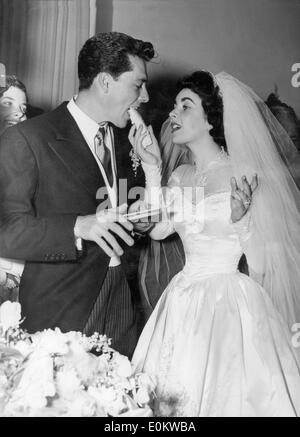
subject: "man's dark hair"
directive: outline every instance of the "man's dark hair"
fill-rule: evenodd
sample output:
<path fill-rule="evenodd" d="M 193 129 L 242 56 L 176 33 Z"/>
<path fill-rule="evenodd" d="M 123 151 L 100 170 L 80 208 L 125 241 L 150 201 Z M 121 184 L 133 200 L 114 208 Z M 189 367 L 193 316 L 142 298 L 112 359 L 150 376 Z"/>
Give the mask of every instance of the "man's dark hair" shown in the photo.
<path fill-rule="evenodd" d="M 177 90 L 178 92 L 185 88 L 189 89 L 197 94 L 201 98 L 202 106 L 207 117 L 207 121 L 212 125 L 212 129 L 209 132 L 216 144 L 217 144 L 227 152 L 227 147 L 224 133 L 223 114 L 223 101 L 219 87 L 216 83 L 213 76 L 210 72 L 203 70 L 199 70 L 183 78 L 177 85 Z"/>
<path fill-rule="evenodd" d="M 148 62 L 154 57 L 154 50 L 153 46 L 150 42 L 146 42 L 134 38 L 125 34 L 116 32 L 110 32 L 108 33 L 100 33 L 87 40 L 79 53 L 78 64 L 79 90 L 91 88 L 90 87 L 95 77 L 101 72 L 106 72 L 111 74 L 115 80 L 124 72 L 129 71 L 133 68 L 128 55 L 137 56 Z"/>

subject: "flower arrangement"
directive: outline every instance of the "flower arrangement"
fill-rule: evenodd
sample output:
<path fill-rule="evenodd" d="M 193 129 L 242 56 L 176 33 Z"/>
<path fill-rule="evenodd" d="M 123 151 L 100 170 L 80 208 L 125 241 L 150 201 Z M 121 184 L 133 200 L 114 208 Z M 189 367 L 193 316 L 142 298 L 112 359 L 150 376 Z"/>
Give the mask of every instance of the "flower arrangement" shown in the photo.
<path fill-rule="evenodd" d="M 141 160 L 139 156 L 136 153 L 133 148 L 132 148 L 129 153 L 129 155 L 131 159 L 133 172 L 135 177 L 137 176 L 137 170 L 138 168 L 141 164 Z"/>
<path fill-rule="evenodd" d="M 20 328 L 21 318 L 21 308 L 19 303 L 6 301 L 0 307 L 0 416 L 54 416 L 66 417 L 119 416 L 152 416 L 152 411 L 149 406 L 154 392 L 154 383 L 146 373 L 133 374 L 131 364 L 127 357 L 122 355 L 110 347 L 111 341 L 104 335 L 95 334 L 91 337 L 87 337 L 79 332 L 62 333 L 57 327 L 55 330 L 49 329 L 30 335 Z"/>

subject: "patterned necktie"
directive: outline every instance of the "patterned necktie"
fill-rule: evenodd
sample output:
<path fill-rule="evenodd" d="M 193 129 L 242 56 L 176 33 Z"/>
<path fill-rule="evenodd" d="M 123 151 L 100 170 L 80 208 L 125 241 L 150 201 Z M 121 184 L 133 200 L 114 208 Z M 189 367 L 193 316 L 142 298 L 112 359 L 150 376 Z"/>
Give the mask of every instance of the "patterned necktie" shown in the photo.
<path fill-rule="evenodd" d="M 101 162 L 107 177 L 108 181 L 111 187 L 113 184 L 113 178 L 111 158 L 111 153 L 109 149 L 105 144 L 106 134 L 107 130 L 107 126 L 101 126 L 96 134 L 94 143 L 95 145 L 95 152 L 97 156 Z"/>

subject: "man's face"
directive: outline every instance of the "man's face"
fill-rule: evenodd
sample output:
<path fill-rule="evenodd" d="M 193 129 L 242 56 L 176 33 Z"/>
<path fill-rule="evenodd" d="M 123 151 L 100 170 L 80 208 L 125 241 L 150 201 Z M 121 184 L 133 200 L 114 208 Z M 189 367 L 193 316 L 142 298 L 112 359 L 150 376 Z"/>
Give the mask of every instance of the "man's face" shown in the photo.
<path fill-rule="evenodd" d="M 128 111 L 130 107 L 138 108 L 141 103 L 145 103 L 149 101 L 149 97 L 146 86 L 147 79 L 146 62 L 139 57 L 128 55 L 133 68 L 132 70 L 121 74 L 116 80 L 111 81 L 109 90 L 107 110 L 108 118 L 112 123 L 118 127 L 123 128 L 125 127 L 130 117 Z"/>

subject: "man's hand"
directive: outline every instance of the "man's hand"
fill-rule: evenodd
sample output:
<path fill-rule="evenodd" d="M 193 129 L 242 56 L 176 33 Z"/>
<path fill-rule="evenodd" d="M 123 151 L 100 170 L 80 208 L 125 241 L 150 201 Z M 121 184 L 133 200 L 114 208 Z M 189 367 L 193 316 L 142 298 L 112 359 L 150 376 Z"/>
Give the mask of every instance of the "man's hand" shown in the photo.
<path fill-rule="evenodd" d="M 133 224 L 126 220 L 123 214 L 127 212 L 127 205 L 124 204 L 119 207 L 97 212 L 96 214 L 85 216 L 78 216 L 74 228 L 75 237 L 96 242 L 101 249 L 110 257 L 114 255 L 120 256 L 123 255 L 123 251 L 121 247 L 118 243 L 112 232 L 118 235 L 127 245 L 131 246 L 135 243 L 133 239 L 123 228 L 127 229 L 129 231 L 133 231 Z"/>
<path fill-rule="evenodd" d="M 256 174 L 252 178 L 251 184 L 248 183 L 246 176 L 242 176 L 242 188 L 239 188 L 236 179 L 233 177 L 231 180 L 231 219 L 233 223 L 238 221 L 245 215 L 249 208 L 251 204 L 253 192 L 257 189 L 258 183 L 258 178 Z"/>

